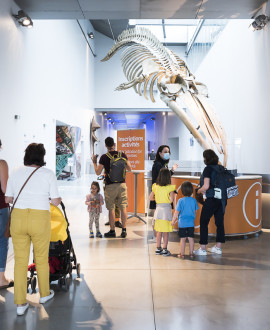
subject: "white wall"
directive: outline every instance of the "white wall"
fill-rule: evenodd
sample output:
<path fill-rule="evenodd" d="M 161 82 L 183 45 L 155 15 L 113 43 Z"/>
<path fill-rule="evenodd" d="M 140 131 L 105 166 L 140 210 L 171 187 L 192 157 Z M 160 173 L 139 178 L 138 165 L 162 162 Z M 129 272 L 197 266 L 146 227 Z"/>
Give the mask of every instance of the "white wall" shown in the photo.
<path fill-rule="evenodd" d="M 101 62 L 115 42 L 111 39 L 95 31 L 95 35 L 97 54 L 95 61 L 95 108 L 104 108 L 108 109 L 119 108 L 149 108 L 153 109 L 158 108 L 166 108 L 165 104 L 159 99 L 159 94 L 155 94 L 156 103 L 154 103 L 150 100 L 147 101 L 143 96 L 139 96 L 132 88 L 122 91 L 115 91 L 115 88 L 119 86 L 121 83 L 128 82 L 123 72 L 121 64 L 121 55 L 124 50 L 119 50 L 109 61 Z M 169 47 L 184 60 L 185 47 L 178 46 L 180 47 Z"/>
<path fill-rule="evenodd" d="M 107 116 L 104 115 L 100 112 L 96 112 L 96 119 L 99 124 L 100 124 L 101 128 L 96 131 L 96 135 L 99 141 L 96 143 L 95 152 L 97 154 L 100 156 L 104 153 L 108 152 L 107 151 L 105 147 L 105 139 L 109 136 L 111 136 L 117 143 L 117 132 L 109 122 L 107 119 Z"/>
<path fill-rule="evenodd" d="M 168 138 L 179 138 L 179 159 L 175 160 L 178 164 L 180 170 L 189 171 L 197 171 L 199 166 L 200 168 L 202 161 L 202 149 L 194 138 L 194 144 L 192 147 L 190 144 L 190 139 L 192 136 L 186 127 L 178 117 L 171 111 L 167 112 L 164 117 L 162 113 L 158 113 L 155 115 L 154 130 L 154 136 L 152 136 L 153 141 L 154 139 L 155 151 L 161 144 L 168 144 Z M 150 140 L 152 133 L 150 130 L 150 134 L 147 135 Z M 147 124 L 148 127 L 148 121 Z"/>
<path fill-rule="evenodd" d="M 59 21 L 49 20 L 42 20 L 34 21 L 34 27 L 30 29 L 19 26 L 11 16 L 10 12 L 16 13 L 16 6 L 8 0 L 1 0 L 0 5 L 0 50 L 0 70 L 1 74 L 0 87 L 0 137 L 4 146 L 0 157 L 7 160 L 11 169 L 22 164 L 24 148 L 27 144 L 33 142 L 43 142 L 47 151 L 46 158 L 47 166 L 55 170 L 55 133 L 56 119 L 70 125 L 81 127 L 85 143 L 85 160 L 89 155 L 89 124 L 94 112 L 94 95 L 93 91 L 94 67 L 94 59 L 76 21 L 64 20 Z M 82 21 L 83 27 L 93 30 L 88 21 Z M 20 115 L 20 119 L 15 120 L 13 115 Z"/>
<path fill-rule="evenodd" d="M 246 20 L 234 20 L 229 23 L 218 40 L 200 66 L 196 73 L 196 78 L 206 84 L 209 90 L 210 100 L 224 126 L 227 136 L 229 148 L 229 167 L 237 167 L 239 173 L 259 173 L 263 174 L 270 173 L 270 156 L 268 143 L 269 135 L 270 111 L 269 112 L 270 92 L 270 24 L 267 25 L 264 30 L 252 32 L 248 29 L 250 21 Z"/>

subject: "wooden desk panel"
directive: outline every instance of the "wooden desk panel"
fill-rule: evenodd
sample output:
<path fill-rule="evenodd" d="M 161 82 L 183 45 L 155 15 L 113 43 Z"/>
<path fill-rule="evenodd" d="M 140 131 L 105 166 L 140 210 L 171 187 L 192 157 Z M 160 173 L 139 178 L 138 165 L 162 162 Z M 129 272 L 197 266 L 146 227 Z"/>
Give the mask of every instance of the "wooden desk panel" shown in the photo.
<path fill-rule="evenodd" d="M 262 178 L 258 176 L 244 176 L 242 177 L 236 178 L 236 183 L 239 188 L 239 195 L 236 197 L 229 200 L 226 208 L 224 221 L 225 231 L 226 235 L 232 235 L 252 233 L 262 230 L 262 205 L 261 196 Z M 178 194 L 175 199 L 175 204 L 178 199 L 183 197 L 180 187 L 184 181 L 190 181 L 193 185 L 195 189 L 199 182 L 199 177 L 177 176 L 172 176 L 172 184 L 175 184 Z M 197 212 L 195 222 L 195 233 L 199 233 L 200 229 L 199 222 L 202 205 L 199 204 L 199 209 Z M 214 223 L 214 219 L 212 216 L 209 226 L 209 234 L 216 234 L 216 227 Z"/>

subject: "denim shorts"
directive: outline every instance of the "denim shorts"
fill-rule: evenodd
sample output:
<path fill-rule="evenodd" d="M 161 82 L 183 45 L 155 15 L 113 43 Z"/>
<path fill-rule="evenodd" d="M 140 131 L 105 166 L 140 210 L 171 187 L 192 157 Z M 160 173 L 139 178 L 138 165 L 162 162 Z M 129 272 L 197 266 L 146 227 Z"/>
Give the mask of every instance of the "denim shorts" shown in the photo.
<path fill-rule="evenodd" d="M 193 238 L 194 236 L 194 227 L 187 227 L 185 228 L 179 228 L 179 230 L 178 234 L 180 238 L 190 237 Z"/>
<path fill-rule="evenodd" d="M 9 208 L 2 208 L 4 209 L 0 209 L 0 272 L 4 272 L 6 267 L 7 254 L 8 250 L 8 238 L 4 237 L 5 230 L 9 215 Z"/>

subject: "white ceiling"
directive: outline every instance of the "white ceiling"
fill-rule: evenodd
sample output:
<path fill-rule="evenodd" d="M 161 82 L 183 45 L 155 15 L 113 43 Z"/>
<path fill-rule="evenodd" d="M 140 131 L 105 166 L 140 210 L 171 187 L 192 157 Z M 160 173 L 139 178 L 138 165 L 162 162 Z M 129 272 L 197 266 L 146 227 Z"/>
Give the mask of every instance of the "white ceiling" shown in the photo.
<path fill-rule="evenodd" d="M 15 0 L 18 5 L 31 16 L 32 19 L 125 19 L 129 18 L 140 19 L 172 18 L 177 19 L 184 19 L 207 18 L 211 19 L 218 18 L 252 18 L 268 0 L 165 0 L 73 0 Z"/>

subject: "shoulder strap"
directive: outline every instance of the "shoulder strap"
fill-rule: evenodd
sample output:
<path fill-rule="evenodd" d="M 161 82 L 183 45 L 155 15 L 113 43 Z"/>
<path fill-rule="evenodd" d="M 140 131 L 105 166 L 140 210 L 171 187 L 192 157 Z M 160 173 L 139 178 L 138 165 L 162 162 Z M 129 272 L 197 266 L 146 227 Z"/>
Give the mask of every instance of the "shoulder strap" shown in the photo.
<path fill-rule="evenodd" d="M 32 176 L 40 167 L 37 167 L 29 176 L 21 188 L 11 208 L 11 213 L 13 209 L 17 201 L 17 200 L 25 186 L 29 180 Z"/>
<path fill-rule="evenodd" d="M 108 152 L 107 154 L 106 152 L 106 156 L 107 156 L 111 159 L 113 159 L 112 155 Z"/>

